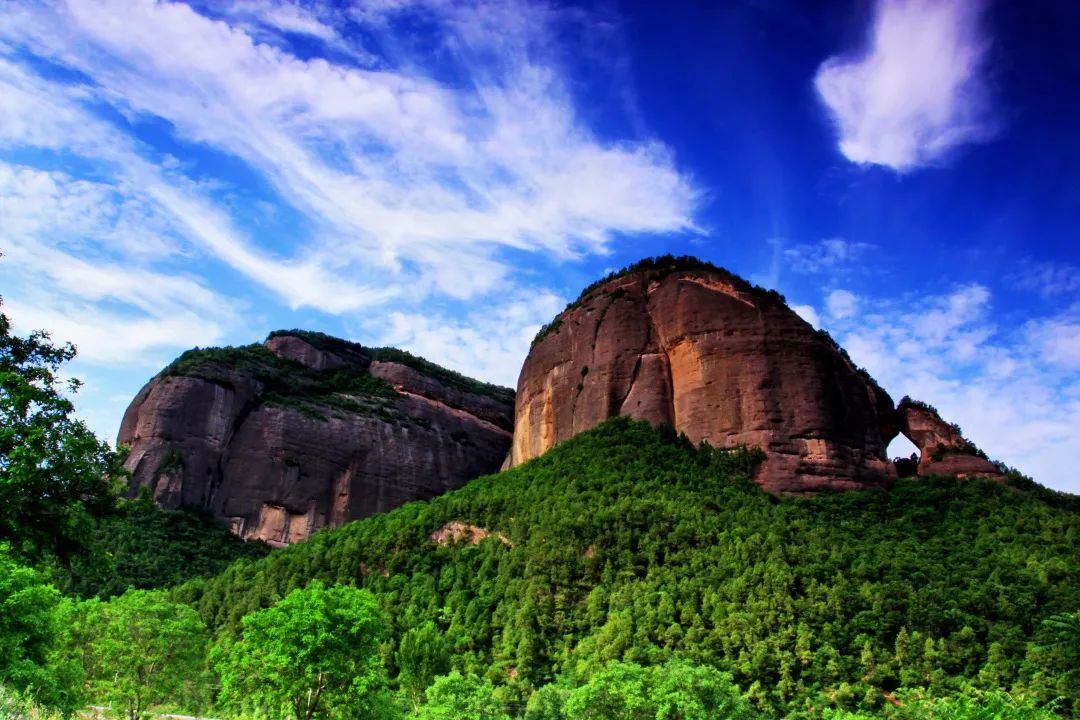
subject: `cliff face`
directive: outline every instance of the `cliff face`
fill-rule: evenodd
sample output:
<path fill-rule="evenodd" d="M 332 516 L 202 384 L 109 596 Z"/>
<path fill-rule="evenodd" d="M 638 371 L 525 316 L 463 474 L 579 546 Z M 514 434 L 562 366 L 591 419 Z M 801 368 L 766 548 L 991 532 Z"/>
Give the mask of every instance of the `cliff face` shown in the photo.
<path fill-rule="evenodd" d="M 684 269 L 650 266 L 591 288 L 542 332 L 525 361 L 518 383 L 512 463 L 519 464 L 618 414 L 672 426 L 695 443 L 706 441 L 716 447 L 757 446 L 768 455 L 755 480 L 770 492 L 796 494 L 886 485 L 896 478 L 896 470 L 886 456 L 886 446 L 901 428 L 892 399 L 833 343 L 790 310 L 779 296 L 755 287 L 724 271 L 703 266 Z"/>
<path fill-rule="evenodd" d="M 513 405 L 511 392 L 477 383 L 397 351 L 372 350 L 315 334 L 277 334 L 261 346 L 188 352 L 142 388 L 125 414 L 118 440 L 133 447 L 126 466 L 132 471 L 132 492 L 148 486 L 159 505 L 203 508 L 227 523 L 236 535 L 282 545 L 308 538 L 315 530 L 390 509 L 412 500 L 430 498 L 457 487 L 473 477 L 497 471 L 510 446 Z"/>

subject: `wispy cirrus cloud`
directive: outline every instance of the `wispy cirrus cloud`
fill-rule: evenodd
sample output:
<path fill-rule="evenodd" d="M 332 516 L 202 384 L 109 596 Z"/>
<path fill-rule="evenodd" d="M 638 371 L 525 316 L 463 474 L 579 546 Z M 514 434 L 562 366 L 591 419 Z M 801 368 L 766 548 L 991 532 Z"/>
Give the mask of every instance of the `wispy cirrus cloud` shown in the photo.
<path fill-rule="evenodd" d="M 539 259 L 549 261 L 606 252 L 616 236 L 693 229 L 698 193 L 664 144 L 650 138 L 600 139 L 581 121 L 568 87 L 553 28 L 565 19 L 554 7 L 510 0 L 457 4 L 422 0 L 349 5 L 284 1 L 212 3 L 71 0 L 5 6 L 0 15 L 0 153 L 10 176 L 52 178 L 52 208 L 92 208 L 77 221 L 70 211 L 62 229 L 31 213 L 5 226 L 2 271 L 45 273 L 53 293 L 28 303 L 29 290 L 7 290 L 10 307 L 39 307 L 33 321 L 76 333 L 79 314 L 112 325 L 124 353 L 110 353 L 84 336 L 84 354 L 105 362 L 124 362 L 162 341 L 179 348 L 227 337 L 236 329 L 237 277 L 278 300 L 283 309 L 311 308 L 340 316 L 355 327 L 352 316 L 392 302 L 392 317 L 432 317 L 430 306 L 497 294 L 497 307 L 518 293 L 519 276 Z M 83 287 L 116 286 L 121 268 L 129 281 L 166 289 L 153 309 L 118 291 L 91 298 L 48 272 L 62 267 L 90 280 Z M 169 315 L 190 312 L 208 319 L 203 328 L 177 326 L 161 337 L 137 323 Z M 507 310 L 510 334 L 524 334 L 535 322 Z M 446 361 L 462 350 L 446 342 L 433 359 Z M 192 293 L 168 291 L 168 278 L 181 278 Z M 483 362 L 463 370 L 496 372 Z M 448 328 L 466 319 L 447 316 Z"/>
<path fill-rule="evenodd" d="M 1022 290 L 1034 292 L 1046 299 L 1074 296 L 1080 300 L 1080 267 L 1064 262 L 1041 261 L 1026 257 L 1019 265 L 1018 269 L 1006 278 L 1015 287 Z"/>
<path fill-rule="evenodd" d="M 781 257 L 785 267 L 799 273 L 814 274 L 824 272 L 835 274 L 841 274 L 852 271 L 857 267 L 864 269 L 862 262 L 869 253 L 875 249 L 874 244 L 852 241 L 839 237 L 822 239 L 815 243 L 803 243 L 781 247 Z"/>
<path fill-rule="evenodd" d="M 979 25 L 983 0 L 878 0 L 866 47 L 858 51 L 829 58 L 819 67 L 814 83 L 838 130 L 840 152 L 853 163 L 881 165 L 902 172 L 940 162 L 954 147 L 991 138 L 999 127 L 990 112 L 988 91 L 984 76 L 988 42 Z"/>
<path fill-rule="evenodd" d="M 543 16 L 525 6 L 486 5 L 467 11 L 438 4 L 409 6 L 407 10 L 444 24 L 445 60 L 458 63 L 460 86 L 436 82 L 414 67 L 373 71 L 319 60 L 304 60 L 253 40 L 243 29 L 206 17 L 181 3 L 118 3 L 71 0 L 57 17 L 33 17 L 30 48 L 78 69 L 98 83 L 95 94 L 126 112 L 166 119 L 180 136 L 240 158 L 260 173 L 288 203 L 305 212 L 318 227 L 308 252 L 325 263 L 327 256 L 418 275 L 437 269 L 436 254 L 464 254 L 491 262 L 500 247 L 562 254 L 603 251 L 613 232 L 648 232 L 690 228 L 694 190 L 676 169 L 666 148 L 656 142 L 600 143 L 575 118 L 573 106 L 555 69 L 543 63 L 531 34 L 543 31 Z M 508 27 L 478 22 L 497 8 L 516 19 Z M 393 33 L 396 7 L 378 18 L 384 32 Z M 474 66 L 486 53 L 495 53 L 491 68 Z"/>

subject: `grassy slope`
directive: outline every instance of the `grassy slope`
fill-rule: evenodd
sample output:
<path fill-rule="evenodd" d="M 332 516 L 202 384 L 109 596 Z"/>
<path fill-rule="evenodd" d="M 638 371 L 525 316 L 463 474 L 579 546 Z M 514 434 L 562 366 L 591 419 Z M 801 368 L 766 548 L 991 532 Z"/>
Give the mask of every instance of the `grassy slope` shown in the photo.
<path fill-rule="evenodd" d="M 652 663 L 672 651 L 728 669 L 762 706 L 780 714 L 831 704 L 872 707 L 895 686 L 926 686 L 945 692 L 966 678 L 981 686 L 1027 687 L 1047 698 L 1060 691 L 1038 676 L 1030 640 L 1039 636 L 1042 617 L 1080 608 L 1080 514 L 1060 503 L 1055 508 L 1038 493 L 1019 491 L 993 482 L 934 479 L 902 481 L 893 489 L 784 501 L 764 494 L 738 475 L 747 458 L 697 450 L 644 424 L 617 418 L 516 469 L 473 481 L 461 490 L 329 531 L 260 561 L 236 563 L 218 578 L 191 582 L 176 591 L 221 632 L 235 632 L 241 616 L 314 579 L 361 584 L 379 593 L 395 627 L 395 636 L 429 618 L 437 621 L 455 644 L 455 664 L 526 694 L 557 675 L 583 674 L 613 658 Z M 428 535 L 455 519 L 505 534 L 512 547 L 491 538 L 474 547 L 436 547 Z"/>

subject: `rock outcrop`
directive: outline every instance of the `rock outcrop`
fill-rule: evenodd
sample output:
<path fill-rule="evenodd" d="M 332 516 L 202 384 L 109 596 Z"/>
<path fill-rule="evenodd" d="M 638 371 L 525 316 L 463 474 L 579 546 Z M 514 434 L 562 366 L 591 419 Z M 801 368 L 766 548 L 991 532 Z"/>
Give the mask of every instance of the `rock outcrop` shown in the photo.
<path fill-rule="evenodd" d="M 132 447 L 127 461 L 133 493 L 146 486 L 162 506 L 205 509 L 229 525 L 234 534 L 282 545 L 308 538 L 314 531 L 452 490 L 474 477 L 499 470 L 511 443 L 513 392 L 470 380 L 399 351 L 367 348 L 315 333 L 292 332 L 275 333 L 261 346 L 189 351 L 149 382 L 138 394 L 126 412 L 118 439 Z"/>
<path fill-rule="evenodd" d="M 897 407 L 898 430 L 919 449 L 918 475 L 945 475 L 972 476 L 996 478 L 1002 475 L 1001 471 L 972 443 L 963 436 L 958 426 L 944 422 L 934 407 L 904 397 Z"/>
<path fill-rule="evenodd" d="M 827 334 L 817 331 L 787 307 L 781 295 L 754 286 L 728 272 L 693 259 L 669 257 L 642 263 L 591 287 L 539 334 L 519 376 L 511 464 L 521 463 L 614 415 L 624 415 L 674 427 L 695 443 L 706 441 L 716 447 L 756 446 L 767 452 L 755 480 L 768 491 L 787 495 L 882 486 L 896 479 L 896 471 L 885 455 L 888 444 L 904 426 L 889 395 L 851 361 Z"/>

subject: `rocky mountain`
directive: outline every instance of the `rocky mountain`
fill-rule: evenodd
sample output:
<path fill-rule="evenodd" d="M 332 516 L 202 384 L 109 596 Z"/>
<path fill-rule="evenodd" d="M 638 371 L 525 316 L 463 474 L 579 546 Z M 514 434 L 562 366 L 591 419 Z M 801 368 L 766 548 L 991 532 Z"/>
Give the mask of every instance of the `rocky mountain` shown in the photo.
<path fill-rule="evenodd" d="M 152 379 L 135 397 L 124 416 L 118 441 L 132 446 L 127 462 L 133 493 L 146 486 L 160 506 L 202 508 L 227 524 L 235 535 L 281 545 L 303 540 L 322 527 L 335 526 L 416 500 L 431 498 L 499 468 L 510 449 L 514 392 L 467 378 L 399 350 L 367 348 L 318 333 L 283 331 L 274 333 L 261 345 L 188 351 Z"/>
<path fill-rule="evenodd" d="M 789 308 L 779 294 L 759 288 L 722 269 L 692 258 L 665 257 L 641 262 L 590 286 L 537 336 L 519 377 L 511 464 L 520 464 L 612 416 L 621 415 L 672 426 L 696 444 L 705 441 L 716 447 L 751 446 L 765 449 L 767 457 L 754 479 L 768 492 L 800 494 L 887 485 L 897 478 L 897 470 L 885 455 L 888 444 L 901 431 L 920 448 L 919 474 L 1001 475 L 995 467 L 928 405 L 907 400 L 898 410 L 890 396 L 825 333 L 817 331 Z"/>

